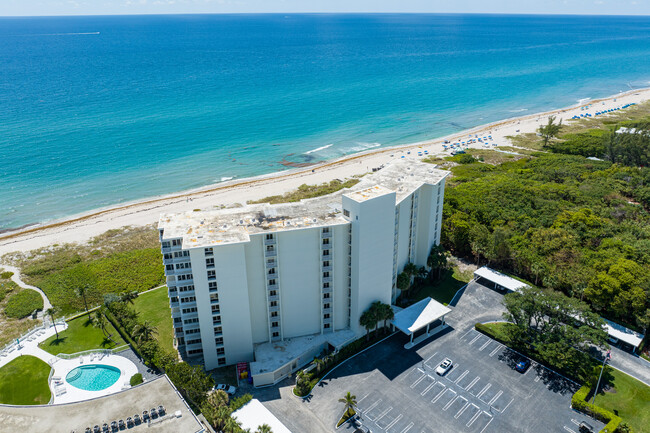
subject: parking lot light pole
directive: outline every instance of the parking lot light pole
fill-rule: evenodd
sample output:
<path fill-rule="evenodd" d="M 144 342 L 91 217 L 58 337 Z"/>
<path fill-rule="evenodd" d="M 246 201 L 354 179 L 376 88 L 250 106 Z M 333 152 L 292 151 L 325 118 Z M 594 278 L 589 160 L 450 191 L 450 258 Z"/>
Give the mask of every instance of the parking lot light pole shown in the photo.
<path fill-rule="evenodd" d="M 611 350 L 609 350 L 604 358 L 603 363 L 597 384 L 592 401 L 592 405 L 595 404 L 595 398 L 598 392 L 599 387 L 604 369 L 607 362 L 611 357 Z"/>

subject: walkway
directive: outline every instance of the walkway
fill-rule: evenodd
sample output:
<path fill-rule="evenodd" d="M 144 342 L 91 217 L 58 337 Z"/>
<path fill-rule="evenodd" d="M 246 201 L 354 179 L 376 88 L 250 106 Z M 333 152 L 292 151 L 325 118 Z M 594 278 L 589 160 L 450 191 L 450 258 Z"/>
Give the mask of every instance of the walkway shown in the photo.
<path fill-rule="evenodd" d="M 45 293 L 40 289 L 34 286 L 27 284 L 21 280 L 21 276 L 20 269 L 13 266 L 2 264 L 0 267 L 7 271 L 13 272 L 11 279 L 13 281 L 23 289 L 28 289 L 33 290 L 39 293 L 42 297 L 44 306 L 42 311 L 44 312 L 53 307 Z"/>
<path fill-rule="evenodd" d="M 55 335 L 56 331 L 61 332 L 67 329 L 67 323 L 59 322 L 56 326 L 48 325 L 37 329 L 26 336 L 17 343 L 12 344 L 0 353 L 0 368 L 19 357 L 24 355 L 38 358 L 52 366 L 49 385 L 52 393 L 51 404 L 58 404 L 82 401 L 115 393 L 130 387 L 130 378 L 138 372 L 138 366 L 127 357 L 114 354 L 108 350 L 99 350 L 83 352 L 78 354 L 55 356 L 37 346 L 42 342 Z M 120 377 L 111 385 L 105 389 L 94 391 L 83 390 L 75 387 L 68 382 L 66 378 L 69 372 L 80 366 L 98 363 L 120 369 Z"/>

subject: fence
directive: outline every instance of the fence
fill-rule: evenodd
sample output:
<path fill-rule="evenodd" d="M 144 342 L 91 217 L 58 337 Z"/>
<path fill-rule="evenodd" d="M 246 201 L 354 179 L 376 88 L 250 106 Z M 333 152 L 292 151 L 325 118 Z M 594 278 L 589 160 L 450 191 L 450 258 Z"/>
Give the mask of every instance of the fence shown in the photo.
<path fill-rule="evenodd" d="M 7 353 L 11 352 L 17 348 L 19 343 L 17 342 L 31 341 L 30 338 L 34 337 L 38 332 L 46 330 L 52 326 L 52 322 L 48 321 L 44 321 L 41 325 L 36 325 L 28 330 L 28 331 L 15 340 L 14 340 L 3 347 L 0 352 Z M 65 325 L 65 321 L 60 319 L 55 322 L 58 325 Z"/>
<path fill-rule="evenodd" d="M 52 366 L 57 360 L 62 359 L 68 360 L 88 355 L 97 354 L 102 354 L 106 355 L 110 354 L 114 354 L 129 348 L 129 345 L 125 345 L 127 344 L 111 349 L 96 349 L 79 352 L 71 354 L 65 354 L 63 353 L 57 354 L 55 358 L 51 359 L 48 363 Z"/>

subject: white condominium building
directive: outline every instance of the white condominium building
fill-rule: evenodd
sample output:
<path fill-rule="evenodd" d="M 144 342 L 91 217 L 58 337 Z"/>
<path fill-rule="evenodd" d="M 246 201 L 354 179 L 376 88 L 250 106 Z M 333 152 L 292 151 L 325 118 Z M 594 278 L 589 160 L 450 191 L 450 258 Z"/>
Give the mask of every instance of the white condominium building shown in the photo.
<path fill-rule="evenodd" d="M 251 373 L 256 386 L 277 382 L 310 361 L 324 349 L 338 349 L 366 332 L 359 324 L 359 316 L 376 300 L 391 304 L 399 296 L 395 284 L 397 275 L 408 261 L 424 267 L 432 245 L 439 243 L 446 172 L 424 163 L 397 161 L 374 173 L 363 177 L 355 187 L 326 196 L 278 205 L 258 204 L 229 209 L 162 215 L 158 224 L 178 351 L 186 358 L 202 357 L 206 369 L 243 362 L 251 362 Z"/>

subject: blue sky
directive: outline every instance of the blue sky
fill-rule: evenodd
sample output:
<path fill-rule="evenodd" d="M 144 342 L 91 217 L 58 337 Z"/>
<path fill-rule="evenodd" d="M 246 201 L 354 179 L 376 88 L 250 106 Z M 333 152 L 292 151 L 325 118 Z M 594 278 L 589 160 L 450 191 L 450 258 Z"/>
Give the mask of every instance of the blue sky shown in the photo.
<path fill-rule="evenodd" d="M 23 15 L 85 15 L 108 14 L 157 14 L 180 13 L 256 13 L 277 12 L 281 13 L 298 12 L 380 12 L 489 13 L 567 14 L 605 14 L 650 15 L 650 0 L 0 0 L 0 16 Z"/>

